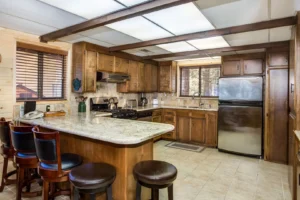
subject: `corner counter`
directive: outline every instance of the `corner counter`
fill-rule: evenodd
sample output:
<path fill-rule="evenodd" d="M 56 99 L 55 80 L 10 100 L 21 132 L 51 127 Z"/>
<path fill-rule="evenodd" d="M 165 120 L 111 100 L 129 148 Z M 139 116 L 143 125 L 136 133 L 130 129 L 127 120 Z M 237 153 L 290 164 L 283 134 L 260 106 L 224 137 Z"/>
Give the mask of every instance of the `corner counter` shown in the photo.
<path fill-rule="evenodd" d="M 116 167 L 117 175 L 115 182 L 113 184 L 113 200 L 134 200 L 135 196 L 136 184 L 133 175 L 133 168 L 136 163 L 145 160 L 153 160 L 153 138 L 165 133 L 173 130 L 174 126 L 166 124 L 129 120 L 108 118 L 104 117 L 84 117 L 79 115 L 77 116 L 51 117 L 42 119 L 28 120 L 20 120 L 22 124 L 39 125 L 41 131 L 53 131 L 55 130 L 60 131 L 61 153 L 75 153 L 81 155 L 85 162 L 106 162 Z M 150 199 L 151 195 L 150 190 L 144 188 L 142 194 L 142 199 Z M 105 194 L 97 196 L 97 200 L 105 200 Z"/>

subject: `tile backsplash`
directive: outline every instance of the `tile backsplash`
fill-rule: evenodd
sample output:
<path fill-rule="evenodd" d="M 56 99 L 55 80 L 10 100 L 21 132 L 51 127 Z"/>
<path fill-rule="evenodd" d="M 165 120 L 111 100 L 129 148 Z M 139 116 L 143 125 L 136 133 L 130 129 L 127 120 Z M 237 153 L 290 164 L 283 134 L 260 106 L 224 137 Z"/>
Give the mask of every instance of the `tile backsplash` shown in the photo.
<path fill-rule="evenodd" d="M 126 104 L 126 100 L 130 99 L 134 99 L 138 100 L 138 94 L 136 93 L 118 93 L 117 90 L 117 84 L 111 83 L 99 83 L 101 82 L 97 83 L 97 92 L 95 93 L 84 93 L 83 97 L 84 96 L 88 96 L 88 100 L 86 101 L 87 109 L 87 113 L 90 110 L 89 99 L 93 97 L 117 97 L 119 101 L 118 107 L 124 107 Z M 149 103 L 147 104 L 152 104 L 152 100 L 157 97 L 159 104 L 161 104 L 175 106 L 198 106 L 199 104 L 199 99 L 185 98 L 178 98 L 176 93 L 146 93 L 145 95 L 147 98 Z M 70 102 L 70 109 L 72 113 L 77 112 L 78 104 L 75 99 L 75 97 L 82 95 L 82 94 L 71 93 Z M 204 103 L 204 107 L 207 108 L 218 108 L 218 99 L 202 99 L 202 103 Z"/>

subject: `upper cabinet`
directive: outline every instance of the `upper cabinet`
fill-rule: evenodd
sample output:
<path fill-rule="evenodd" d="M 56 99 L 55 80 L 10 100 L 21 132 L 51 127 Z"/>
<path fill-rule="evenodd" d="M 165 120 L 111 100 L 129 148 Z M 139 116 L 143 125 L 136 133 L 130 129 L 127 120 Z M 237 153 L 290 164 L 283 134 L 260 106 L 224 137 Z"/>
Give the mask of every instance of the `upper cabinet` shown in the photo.
<path fill-rule="evenodd" d="M 144 69 L 145 79 L 144 83 L 145 89 L 144 87 L 144 92 L 156 92 L 158 91 L 157 80 L 158 82 L 157 76 L 158 71 L 158 67 L 154 65 L 149 64 L 145 64 Z"/>
<path fill-rule="evenodd" d="M 114 67 L 113 71 L 117 73 L 123 73 L 128 74 L 129 62 L 129 60 L 127 59 L 116 57 L 114 57 Z"/>
<path fill-rule="evenodd" d="M 97 64 L 97 71 L 106 72 L 112 72 L 114 69 L 115 62 L 114 61 L 114 56 L 102 54 L 100 53 L 98 53 Z"/>
<path fill-rule="evenodd" d="M 265 54 L 263 53 L 257 53 L 253 54 L 237 55 L 230 56 L 226 56 L 222 57 L 222 65 L 221 70 L 222 74 L 220 74 L 224 77 L 229 76 L 240 76 L 259 75 L 263 75 L 264 71 L 264 62 Z"/>
<path fill-rule="evenodd" d="M 96 82 L 97 60 L 97 53 L 96 51 L 92 51 L 86 50 L 86 48 L 85 43 L 78 43 L 73 45 L 72 68 L 73 66 L 72 87 L 72 91 L 75 92 L 79 93 L 88 92 L 96 92 Z"/>
<path fill-rule="evenodd" d="M 289 53 L 287 52 L 281 53 L 283 52 L 273 52 L 268 55 L 269 66 L 271 67 L 280 66 L 287 66 L 289 63 Z"/>
<path fill-rule="evenodd" d="M 130 81 L 125 82 L 127 83 L 122 83 L 118 84 L 117 91 L 122 93 L 137 92 L 143 92 L 145 88 L 144 82 L 145 76 L 144 67 L 144 63 L 129 60 L 128 74 L 130 75 Z"/>
<path fill-rule="evenodd" d="M 177 86 L 176 82 L 177 76 L 176 77 L 177 71 L 177 63 L 173 61 L 169 61 L 165 62 L 161 62 L 159 63 L 158 82 L 158 92 L 166 92 L 171 93 L 176 92 L 176 86 Z"/>

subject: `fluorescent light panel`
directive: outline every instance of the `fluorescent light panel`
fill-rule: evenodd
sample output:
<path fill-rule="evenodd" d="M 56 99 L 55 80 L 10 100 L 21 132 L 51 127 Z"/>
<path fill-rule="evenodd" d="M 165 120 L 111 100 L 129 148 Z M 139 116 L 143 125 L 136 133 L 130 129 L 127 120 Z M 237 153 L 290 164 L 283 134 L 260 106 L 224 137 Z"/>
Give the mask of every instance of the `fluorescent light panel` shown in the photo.
<path fill-rule="evenodd" d="M 149 40 L 172 36 L 172 34 L 157 26 L 143 17 L 135 17 L 133 18 L 132 18 L 117 22 L 107 25 L 107 26 L 111 28 L 129 35 L 144 41 Z"/>
<path fill-rule="evenodd" d="M 162 48 L 166 50 L 174 53 L 179 52 L 189 51 L 198 50 L 189 44 L 185 42 L 174 42 L 176 43 L 172 43 L 157 45 L 157 46 Z"/>
<path fill-rule="evenodd" d="M 42 1 L 53 6 L 67 11 L 85 18 L 90 19 L 104 15 L 124 8 L 125 7 L 115 1 L 111 0 L 40 0 Z"/>
<path fill-rule="evenodd" d="M 144 15 L 147 18 L 163 27 L 174 34 L 177 35 L 201 31 L 210 30 L 214 29 L 213 25 L 209 22 L 196 6 L 192 3 L 182 5 L 173 7 L 155 12 Z"/>
<path fill-rule="evenodd" d="M 132 6 L 143 3 L 148 1 L 150 0 L 118 0 L 119 2 L 129 7 Z"/>
<path fill-rule="evenodd" d="M 206 49 L 212 49 L 216 48 L 229 47 L 228 43 L 225 41 L 223 37 L 219 36 L 215 37 L 207 38 L 203 39 L 189 40 L 188 43 L 189 43 L 201 50 Z"/>

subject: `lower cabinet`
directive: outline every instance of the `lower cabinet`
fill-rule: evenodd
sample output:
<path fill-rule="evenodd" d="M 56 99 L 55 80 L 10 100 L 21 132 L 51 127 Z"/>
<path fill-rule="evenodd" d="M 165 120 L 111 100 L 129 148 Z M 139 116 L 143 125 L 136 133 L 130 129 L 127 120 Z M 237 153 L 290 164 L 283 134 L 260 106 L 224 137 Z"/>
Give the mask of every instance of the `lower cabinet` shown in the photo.
<path fill-rule="evenodd" d="M 163 139 L 167 139 L 174 140 L 182 142 L 191 143 L 203 144 L 207 146 L 216 147 L 217 145 L 217 111 L 203 111 L 180 109 L 163 109 L 162 122 L 165 123 L 171 124 L 175 126 L 175 130 L 171 132 L 167 133 L 162 136 Z"/>

